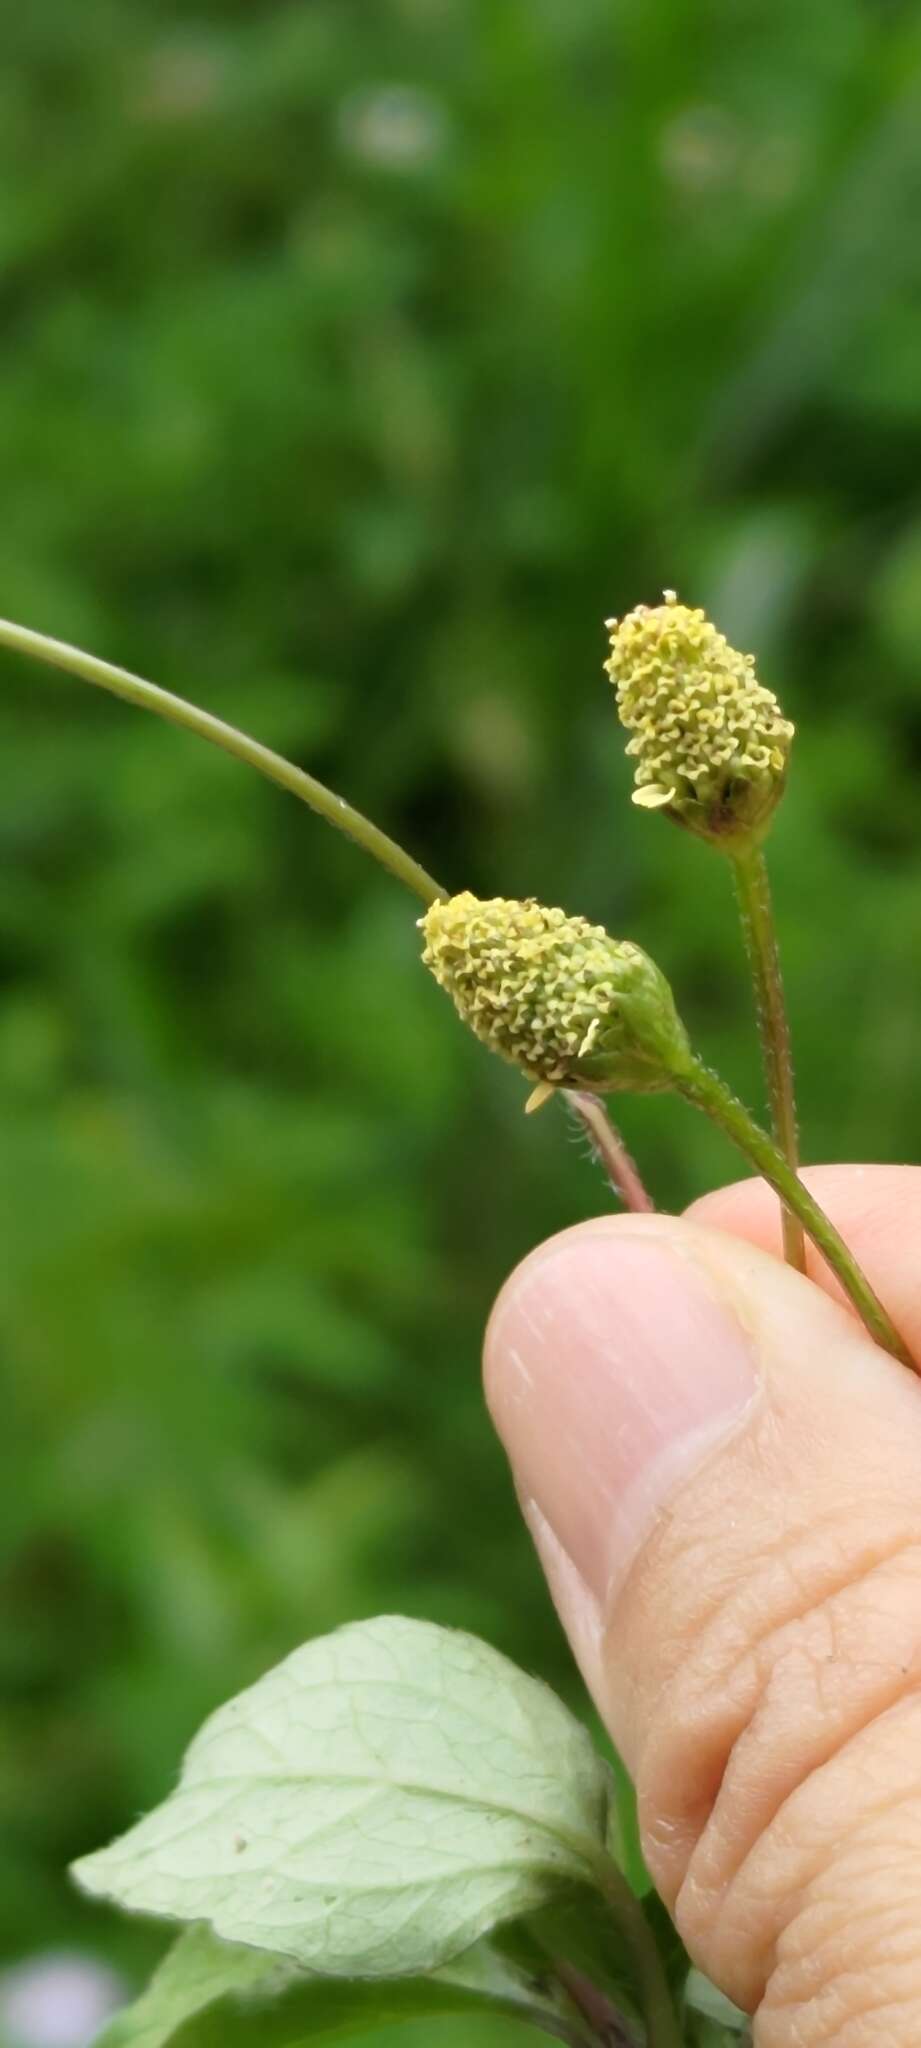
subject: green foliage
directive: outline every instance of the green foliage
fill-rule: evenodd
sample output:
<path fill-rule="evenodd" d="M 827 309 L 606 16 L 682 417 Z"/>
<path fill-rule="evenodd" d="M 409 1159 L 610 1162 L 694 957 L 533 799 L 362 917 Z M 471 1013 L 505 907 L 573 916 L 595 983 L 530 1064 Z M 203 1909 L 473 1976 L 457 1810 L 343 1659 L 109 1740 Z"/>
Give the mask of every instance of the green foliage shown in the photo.
<path fill-rule="evenodd" d="M 113 2020 L 99 2040 L 98 2048 L 298 2048 L 309 2041 L 315 2048 L 367 2034 L 368 2027 L 409 2020 L 417 2026 L 460 2014 L 475 2024 L 485 2013 L 520 2015 L 550 2038 L 573 2039 L 567 2010 L 554 2004 L 547 1987 L 483 1942 L 453 1965 L 423 1979 L 344 1983 L 310 1976 L 259 1951 L 221 1943 L 203 1927 L 190 1927 L 180 1936 L 140 2000 Z"/>
<path fill-rule="evenodd" d="M 329 1976 L 391 1977 L 428 1972 L 458 1956 L 497 1924 L 538 1908 L 567 1886 L 592 1878 L 606 1855 L 610 1777 L 583 1729 L 548 1689 L 469 1634 L 384 1616 L 311 1642 L 211 1716 L 188 1750 L 178 1789 L 113 1845 L 77 1862 L 74 1875 L 87 1891 L 129 1908 L 189 1922 L 205 1920 L 222 1939 L 261 1947 Z"/>
<path fill-rule="evenodd" d="M 264 1998 L 280 2003 L 290 1984 L 301 1977 L 296 1965 L 260 1949 L 223 1943 L 205 1925 L 190 1925 L 177 1938 L 139 1999 L 115 2016 L 102 2035 L 97 2048 L 165 2048 L 183 2026 L 199 2024 L 211 2005 L 248 2002 L 250 2010 Z"/>
<path fill-rule="evenodd" d="M 695 1969 L 688 1976 L 686 1993 L 688 2009 L 697 2022 L 701 2048 L 721 2048 L 722 2043 L 735 2043 L 738 2048 L 740 2033 L 749 2041 L 749 2024 L 744 2015 L 714 1986 Z"/>
<path fill-rule="evenodd" d="M 919 396 L 916 358 L 921 40 L 914 8 L 846 0 L 711 0 L 264 0 L 36 2 L 5 23 L 0 142 L 5 319 L 0 343 L 0 428 L 5 504 L 0 609 L 187 691 L 339 784 L 453 887 L 556 901 L 645 946 L 678 986 L 691 1035 L 754 1105 L 760 1082 L 725 873 L 708 851 L 635 814 L 602 662 L 602 619 L 673 584 L 747 649 L 800 727 L 773 863 L 809 1157 L 919 1156 L 921 1117 L 913 1076 L 921 997 Z M 64 1884 L 64 1866 L 166 1796 L 181 1749 L 205 1714 L 303 1640 L 348 1619 L 393 1608 L 477 1630 L 579 1697 L 481 1408 L 476 1365 L 483 1318 L 498 1281 L 534 1240 L 608 1200 L 553 1108 L 525 1125 L 518 1083 L 465 1038 L 420 968 L 409 902 L 300 809 L 194 741 L 7 659 L 0 668 L 4 798 L 0 820 L 0 1325 L 4 1362 L 0 1919 L 10 1954 L 61 1942 L 106 1952 L 140 1982 L 161 1937 L 87 1907 Z M 670 1102 L 624 1103 L 623 1123 L 658 1198 L 676 1206 L 736 1167 L 717 1137 Z M 494 2036 L 470 2018 L 458 2022 L 463 2048 Z M 827 904 L 847 904 L 847 937 L 827 928 Z"/>

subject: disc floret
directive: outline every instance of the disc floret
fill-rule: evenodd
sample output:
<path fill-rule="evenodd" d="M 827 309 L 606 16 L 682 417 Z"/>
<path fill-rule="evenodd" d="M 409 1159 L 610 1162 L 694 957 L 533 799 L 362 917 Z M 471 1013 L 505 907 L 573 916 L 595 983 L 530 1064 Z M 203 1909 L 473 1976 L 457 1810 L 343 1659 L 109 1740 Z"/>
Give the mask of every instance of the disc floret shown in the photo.
<path fill-rule="evenodd" d="M 638 946 L 611 938 L 603 927 L 531 900 L 481 899 L 465 892 L 433 904 L 419 923 L 425 937 L 423 959 L 464 1020 L 483 1042 L 534 1080 L 551 1086 L 584 1085 L 603 1091 L 622 1089 L 651 1092 L 672 1086 L 675 1072 L 687 1065 L 688 1045 L 667 981 Z"/>
<path fill-rule="evenodd" d="M 611 651 L 605 667 L 616 689 L 619 715 L 631 737 L 626 752 L 636 760 L 634 802 L 647 809 L 662 809 L 685 826 L 709 839 L 741 843 L 761 837 L 784 788 L 794 728 L 783 716 L 775 695 L 756 678 L 754 657 L 736 651 L 700 609 L 689 609 L 669 590 L 659 607 L 638 606 L 621 620 L 608 621 Z"/>

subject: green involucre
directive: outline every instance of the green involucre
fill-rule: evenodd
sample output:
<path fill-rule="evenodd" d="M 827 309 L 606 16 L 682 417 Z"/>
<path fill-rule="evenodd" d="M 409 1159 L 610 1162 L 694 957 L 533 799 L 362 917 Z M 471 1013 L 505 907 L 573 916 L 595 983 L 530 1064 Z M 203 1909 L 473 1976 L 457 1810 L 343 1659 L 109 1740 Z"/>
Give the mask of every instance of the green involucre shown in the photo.
<path fill-rule="evenodd" d="M 550 1085 L 587 1084 L 597 1090 L 657 1091 L 672 1086 L 675 1074 L 687 1070 L 690 1049 L 667 980 L 638 946 L 611 938 L 604 928 L 538 903 L 497 898 L 483 901 L 466 892 L 432 905 L 420 923 L 426 941 L 422 958 L 476 1036 L 532 1079 Z"/>

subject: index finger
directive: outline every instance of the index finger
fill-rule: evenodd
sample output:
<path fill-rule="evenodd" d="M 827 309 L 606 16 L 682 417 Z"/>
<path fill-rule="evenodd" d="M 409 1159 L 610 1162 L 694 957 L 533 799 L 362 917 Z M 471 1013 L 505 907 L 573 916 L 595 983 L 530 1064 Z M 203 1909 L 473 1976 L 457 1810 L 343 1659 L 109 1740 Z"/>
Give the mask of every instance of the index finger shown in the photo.
<path fill-rule="evenodd" d="M 801 1178 L 845 1239 L 914 1355 L 921 1356 L 921 1166 L 853 1164 L 804 1168 Z M 738 1236 L 782 1258 L 779 1203 L 763 1181 L 752 1179 L 713 1192 L 693 1203 L 687 1213 L 691 1219 Z M 809 1277 L 839 1301 L 845 1298 L 839 1283 L 810 1244 L 806 1250 Z"/>

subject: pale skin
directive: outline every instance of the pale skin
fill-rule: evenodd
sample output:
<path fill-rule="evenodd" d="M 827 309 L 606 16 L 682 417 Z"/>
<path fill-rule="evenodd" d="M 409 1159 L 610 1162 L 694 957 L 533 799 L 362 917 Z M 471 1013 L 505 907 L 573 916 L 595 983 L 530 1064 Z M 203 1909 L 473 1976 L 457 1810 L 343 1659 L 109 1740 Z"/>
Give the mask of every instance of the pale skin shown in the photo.
<path fill-rule="evenodd" d="M 872 1344 L 810 1250 L 809 1279 L 782 1265 L 777 1203 L 759 1182 L 711 1194 L 685 1217 L 608 1217 L 551 1239 L 520 1266 L 499 1296 L 486 1339 L 486 1392 L 556 1604 L 589 1688 L 636 1783 L 646 1860 L 697 1964 L 754 2017 L 756 2048 L 918 2048 L 921 2041 L 921 1381 Z M 916 1357 L 921 1357 L 921 1168 L 826 1167 L 803 1176 L 865 1269 Z"/>

